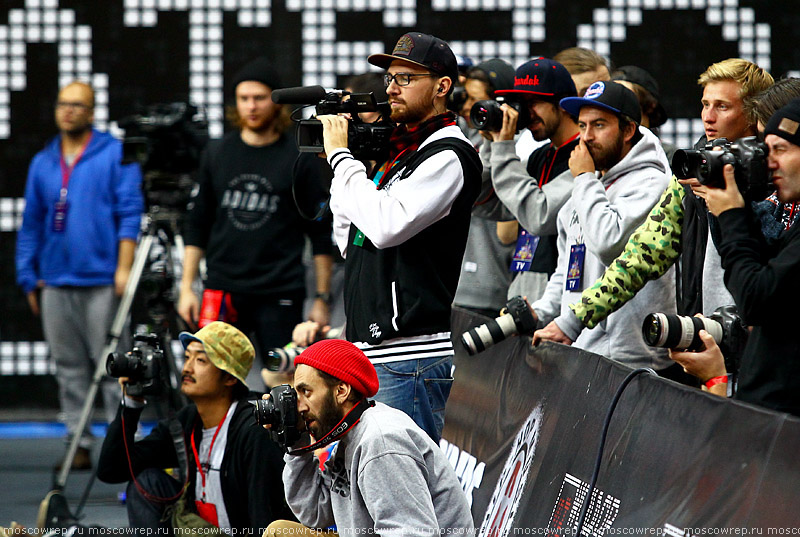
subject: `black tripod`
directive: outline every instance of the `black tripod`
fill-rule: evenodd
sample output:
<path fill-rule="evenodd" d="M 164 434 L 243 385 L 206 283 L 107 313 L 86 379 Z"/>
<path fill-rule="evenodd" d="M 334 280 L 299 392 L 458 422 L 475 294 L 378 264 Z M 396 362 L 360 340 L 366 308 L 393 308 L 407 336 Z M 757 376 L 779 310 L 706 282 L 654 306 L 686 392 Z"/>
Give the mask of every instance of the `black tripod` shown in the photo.
<path fill-rule="evenodd" d="M 169 373 L 169 386 L 165 386 L 166 395 L 162 403 L 175 411 L 185 405 L 185 400 L 178 387 L 180 373 L 171 349 L 172 333 L 170 322 L 175 313 L 171 297 L 175 271 L 173 251 L 183 252 L 183 241 L 178 229 L 182 212 L 153 205 L 145 216 L 143 237 L 138 245 L 130 276 L 118 307 L 83 406 L 78 426 L 71 440 L 64 460 L 54 483 L 54 490 L 47 495 L 40 510 L 40 528 L 64 527 L 64 523 L 78 520 L 96 477 L 96 468 L 87 484 L 75 514 L 70 514 L 62 493 L 65 487 L 79 444 L 80 439 L 90 420 L 98 390 L 106 372 L 106 357 L 117 349 L 127 319 L 135 303 L 142 306 L 139 316 L 146 320 L 148 331 L 158 335 Z M 160 249 L 154 261 L 153 255 L 158 245 Z M 138 315 L 134 309 L 134 321 Z"/>

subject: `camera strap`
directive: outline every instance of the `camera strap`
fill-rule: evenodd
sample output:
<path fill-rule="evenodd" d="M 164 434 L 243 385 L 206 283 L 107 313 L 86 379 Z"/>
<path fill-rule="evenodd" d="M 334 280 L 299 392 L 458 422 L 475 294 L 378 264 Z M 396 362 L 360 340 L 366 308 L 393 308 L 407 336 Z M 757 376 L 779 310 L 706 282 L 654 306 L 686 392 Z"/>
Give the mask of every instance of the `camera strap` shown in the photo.
<path fill-rule="evenodd" d="M 375 406 L 375 401 L 362 399 L 346 414 L 334 428 L 321 439 L 307 446 L 288 451 L 288 455 L 301 455 L 315 450 L 341 438 L 353 427 L 360 421 L 361 416 L 367 409 Z"/>

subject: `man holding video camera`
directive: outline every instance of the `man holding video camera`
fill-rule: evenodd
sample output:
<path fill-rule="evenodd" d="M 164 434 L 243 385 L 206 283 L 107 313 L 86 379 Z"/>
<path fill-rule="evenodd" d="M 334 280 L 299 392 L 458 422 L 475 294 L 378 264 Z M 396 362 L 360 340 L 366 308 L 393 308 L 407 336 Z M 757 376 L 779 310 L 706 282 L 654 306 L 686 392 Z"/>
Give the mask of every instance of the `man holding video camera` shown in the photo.
<path fill-rule="evenodd" d="M 354 158 L 348 147 L 348 120 L 342 116 L 322 115 L 324 148 L 333 172 L 330 206 L 334 216 L 334 236 L 345 260 L 345 303 L 347 339 L 360 347 L 376 366 L 382 387 L 377 399 L 407 413 L 437 442 L 444 423 L 444 406 L 450 391 L 453 348 L 450 339 L 450 310 L 458 281 L 469 225 L 471 210 L 479 189 L 481 168 L 477 153 L 457 126 L 455 115 L 447 111 L 446 100 L 458 75 L 456 59 L 448 45 L 437 37 L 412 31 L 402 36 L 391 54 L 370 55 L 370 63 L 387 69 L 385 80 L 392 121 L 398 124 L 391 137 L 388 157 L 369 177 L 364 165 Z"/>
<path fill-rule="evenodd" d="M 318 531 L 335 526 L 339 535 L 423 535 L 468 534 L 473 530 L 473 521 L 466 497 L 450 464 L 439 446 L 404 413 L 380 403 L 368 401 L 379 389 L 379 379 L 374 367 L 365 354 L 351 343 L 341 340 L 326 340 L 310 346 L 296 360 L 295 384 L 299 417 L 311 435 L 312 444 L 286 455 L 283 479 L 287 501 L 301 524 L 278 521 L 267 528 L 265 535 L 319 535 Z M 311 449 L 334 438 L 340 440 L 330 458 L 321 466 Z"/>
<path fill-rule="evenodd" d="M 768 244 L 741 194 L 731 164 L 724 167 L 725 188 L 706 188 L 704 195 L 709 211 L 719 218 L 721 237 L 719 248 L 726 286 L 730 291 L 744 321 L 753 327 L 741 360 L 737 399 L 800 416 L 800 346 L 794 333 L 797 321 L 782 304 L 793 304 L 800 300 L 800 279 L 796 276 L 800 265 L 800 228 L 794 226 L 780 236 L 776 244 Z M 768 149 L 767 163 L 780 203 L 800 202 L 800 99 L 795 99 L 775 113 L 765 127 L 765 142 Z"/>
<path fill-rule="evenodd" d="M 98 463 L 98 479 L 108 483 L 129 482 L 127 490 L 127 509 L 131 527 L 152 528 L 216 527 L 250 533 L 259 532 L 273 520 L 289 516 L 280 483 L 282 468 L 281 451 L 254 419 L 252 407 L 246 400 L 249 393 L 245 381 L 256 351 L 244 333 L 227 323 L 215 321 L 193 334 L 184 331 L 179 336 L 185 350 L 180 389 L 193 403 L 178 411 L 176 418 L 160 422 L 146 438 L 135 442 L 135 435 L 144 404 L 143 398 L 125 395 L 115 420 L 109 427 Z M 163 472 L 164 468 L 178 468 L 187 473 L 186 484 Z M 120 382 L 125 389 L 134 379 L 120 378 Z M 169 506 L 173 516 L 164 515 Z"/>

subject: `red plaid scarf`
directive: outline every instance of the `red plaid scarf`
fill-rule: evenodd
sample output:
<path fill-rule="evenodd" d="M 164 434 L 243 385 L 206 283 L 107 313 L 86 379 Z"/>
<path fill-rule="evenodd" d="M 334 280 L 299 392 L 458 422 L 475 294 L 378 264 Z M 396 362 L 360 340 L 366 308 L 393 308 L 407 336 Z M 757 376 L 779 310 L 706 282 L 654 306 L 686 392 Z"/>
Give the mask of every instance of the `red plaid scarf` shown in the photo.
<path fill-rule="evenodd" d="M 432 134 L 439 129 L 456 124 L 456 115 L 452 112 L 448 112 L 435 116 L 421 123 L 413 129 L 409 129 L 404 125 L 398 126 L 394 131 L 390 139 L 390 146 L 388 160 L 392 161 L 397 158 L 400 154 L 407 150 L 415 150 Z"/>

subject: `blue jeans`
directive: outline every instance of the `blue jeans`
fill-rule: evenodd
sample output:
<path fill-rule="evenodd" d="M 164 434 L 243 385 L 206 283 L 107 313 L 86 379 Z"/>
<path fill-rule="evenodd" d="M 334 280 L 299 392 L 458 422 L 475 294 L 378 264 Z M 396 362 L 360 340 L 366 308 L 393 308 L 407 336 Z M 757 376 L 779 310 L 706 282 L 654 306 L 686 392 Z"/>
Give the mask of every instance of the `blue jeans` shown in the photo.
<path fill-rule="evenodd" d="M 453 380 L 452 375 L 452 357 L 437 358 L 391 362 L 375 365 L 380 385 L 375 400 L 402 411 L 409 415 L 438 445 L 443 428 L 445 405 L 449 395 Z"/>

